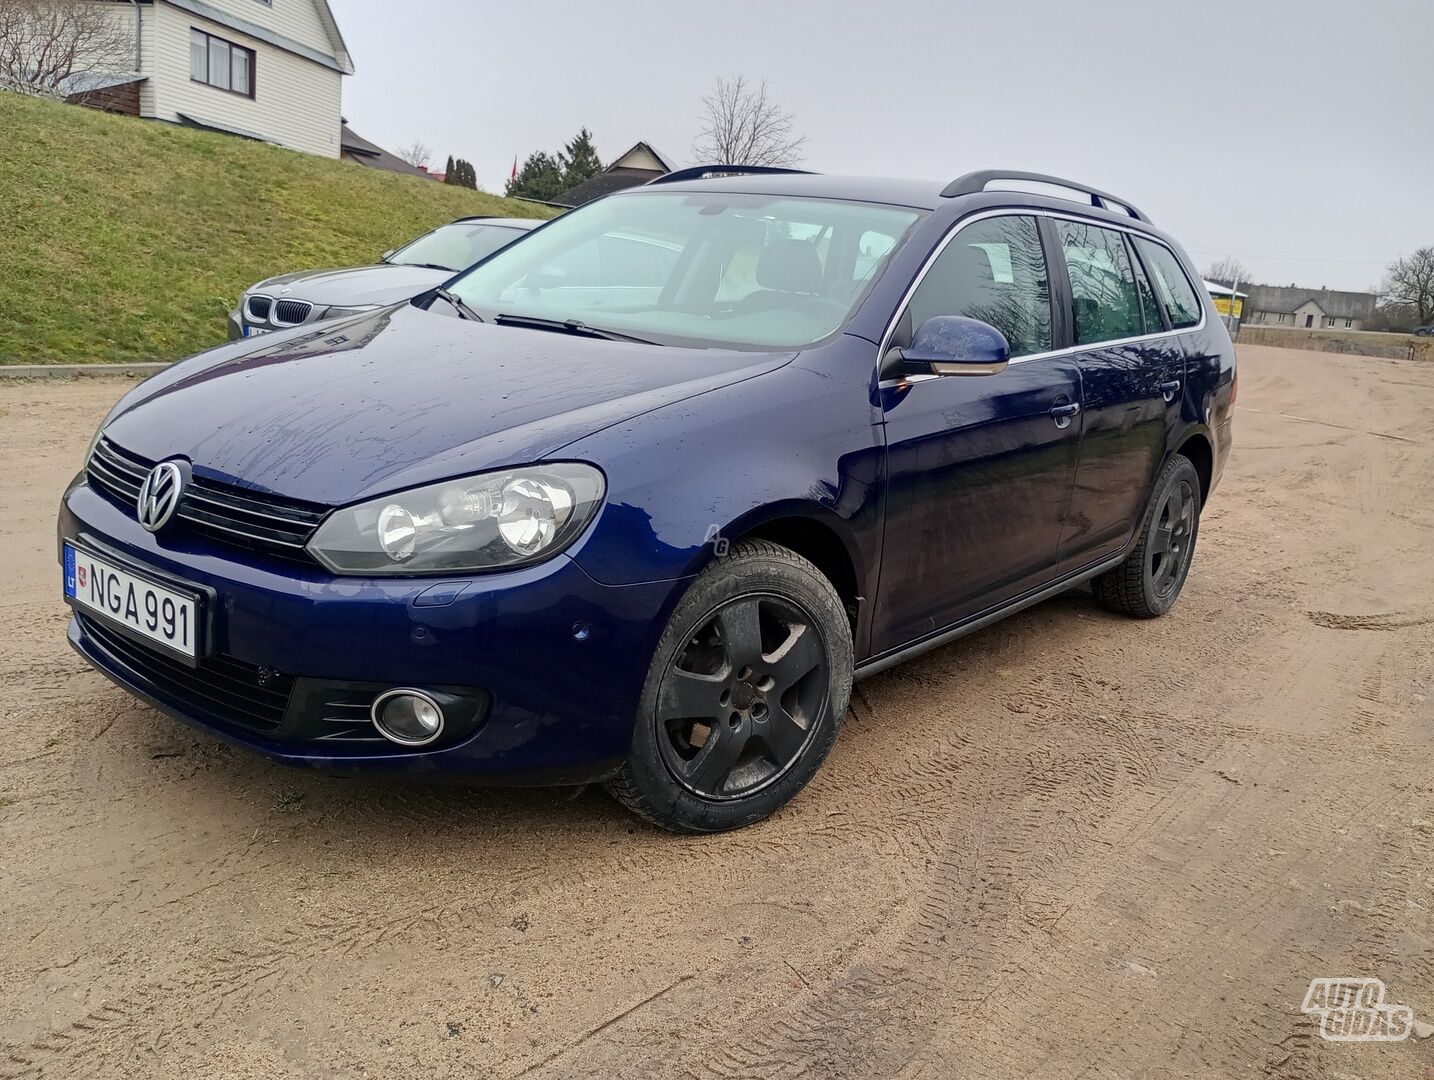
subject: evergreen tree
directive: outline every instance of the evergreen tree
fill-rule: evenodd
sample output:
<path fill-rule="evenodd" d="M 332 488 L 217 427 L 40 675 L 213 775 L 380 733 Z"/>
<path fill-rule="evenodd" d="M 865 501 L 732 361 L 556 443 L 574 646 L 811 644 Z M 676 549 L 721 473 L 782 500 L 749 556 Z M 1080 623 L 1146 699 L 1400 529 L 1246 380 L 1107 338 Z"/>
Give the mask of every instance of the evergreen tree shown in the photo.
<path fill-rule="evenodd" d="M 451 185 L 456 183 L 455 174 L 455 160 L 451 153 L 448 157 L 445 172 L 444 183 Z"/>
<path fill-rule="evenodd" d="M 476 171 L 473 165 L 465 159 L 459 158 L 455 159 L 451 158 L 445 177 L 445 183 L 476 190 Z"/>
<path fill-rule="evenodd" d="M 564 190 L 574 187 L 601 172 L 603 165 L 592 141 L 591 132 L 584 126 L 557 157 L 562 171 Z"/>
<path fill-rule="evenodd" d="M 535 151 L 525 160 L 516 177 L 509 179 L 504 193 L 512 197 L 540 200 L 551 200 L 570 186 L 565 181 L 564 169 L 558 159 L 543 151 Z"/>

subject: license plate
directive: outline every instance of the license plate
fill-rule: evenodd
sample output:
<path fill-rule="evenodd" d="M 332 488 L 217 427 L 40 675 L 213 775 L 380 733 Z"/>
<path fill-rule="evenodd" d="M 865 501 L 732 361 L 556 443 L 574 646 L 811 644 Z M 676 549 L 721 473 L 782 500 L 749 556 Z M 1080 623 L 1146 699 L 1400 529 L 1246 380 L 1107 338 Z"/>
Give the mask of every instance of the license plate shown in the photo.
<path fill-rule="evenodd" d="M 245 326 L 245 337 L 262 335 L 270 332 L 268 329 L 248 326 Z"/>
<path fill-rule="evenodd" d="M 198 599 L 160 584 L 147 575 L 66 543 L 64 547 L 64 593 L 79 609 L 95 614 L 153 644 L 192 662 L 197 662 L 199 609 Z"/>

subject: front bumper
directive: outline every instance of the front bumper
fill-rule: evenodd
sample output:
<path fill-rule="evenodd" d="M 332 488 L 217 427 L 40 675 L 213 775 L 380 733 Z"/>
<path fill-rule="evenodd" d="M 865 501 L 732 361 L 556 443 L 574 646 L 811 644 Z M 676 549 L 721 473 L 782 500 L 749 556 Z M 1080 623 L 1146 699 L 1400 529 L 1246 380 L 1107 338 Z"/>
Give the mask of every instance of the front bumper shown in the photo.
<path fill-rule="evenodd" d="M 340 578 L 305 563 L 282 561 L 179 532 L 160 539 L 82 481 L 64 495 L 58 536 L 213 592 L 205 665 L 221 669 L 230 691 L 247 700 L 246 671 L 289 693 L 283 723 L 267 731 L 236 723 L 210 685 L 198 690 L 152 670 L 147 652 L 125 658 L 136 647 L 128 638 L 106 642 L 109 626 L 72 618 L 68 638 L 77 651 L 112 680 L 168 713 L 225 740 L 287 764 L 347 771 L 397 771 L 462 774 L 486 783 L 580 783 L 609 776 L 627 753 L 650 658 L 684 581 L 608 586 L 595 582 L 567 554 L 525 569 L 495 574 L 407 579 Z M 340 688 L 360 728 L 363 697 L 396 687 L 444 689 L 476 703 L 473 722 L 453 739 L 414 751 L 364 738 L 328 739 L 316 720 Z"/>

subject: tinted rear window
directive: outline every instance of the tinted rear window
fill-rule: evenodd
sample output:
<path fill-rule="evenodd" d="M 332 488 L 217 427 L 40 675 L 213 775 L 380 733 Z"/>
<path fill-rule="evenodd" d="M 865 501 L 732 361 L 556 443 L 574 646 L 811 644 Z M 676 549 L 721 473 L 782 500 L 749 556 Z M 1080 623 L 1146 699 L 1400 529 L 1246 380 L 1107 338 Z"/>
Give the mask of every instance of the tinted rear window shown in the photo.
<path fill-rule="evenodd" d="M 1202 316 L 1202 307 L 1198 296 L 1175 255 L 1163 245 L 1138 237 L 1136 242 L 1141 258 L 1150 269 L 1173 328 L 1185 328 L 1198 324 Z"/>

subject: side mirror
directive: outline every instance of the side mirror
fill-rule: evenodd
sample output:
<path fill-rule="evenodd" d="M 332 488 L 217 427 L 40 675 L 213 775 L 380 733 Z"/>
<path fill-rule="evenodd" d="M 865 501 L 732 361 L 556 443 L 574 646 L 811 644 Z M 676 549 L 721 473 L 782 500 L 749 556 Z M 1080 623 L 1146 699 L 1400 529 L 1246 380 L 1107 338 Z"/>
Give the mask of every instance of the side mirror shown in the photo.
<path fill-rule="evenodd" d="M 939 375 L 986 375 L 999 373 L 1007 367 L 1010 357 L 1009 345 L 1003 334 L 993 326 L 976 319 L 960 316 L 933 316 L 916 329 L 911 345 L 900 351 L 909 374 L 918 372 Z"/>

